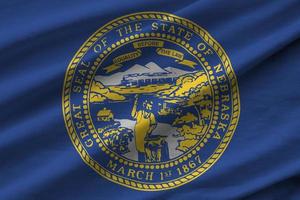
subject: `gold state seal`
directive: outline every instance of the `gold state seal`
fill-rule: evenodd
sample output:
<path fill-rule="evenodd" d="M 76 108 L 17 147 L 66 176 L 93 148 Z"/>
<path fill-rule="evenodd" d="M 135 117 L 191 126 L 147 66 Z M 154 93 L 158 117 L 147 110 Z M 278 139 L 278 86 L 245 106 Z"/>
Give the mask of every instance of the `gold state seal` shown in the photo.
<path fill-rule="evenodd" d="M 83 160 L 87 164 L 103 177 L 118 184 L 135 189 L 149 191 L 163 190 L 178 187 L 195 179 L 208 170 L 224 152 L 232 137 L 238 122 L 240 107 L 239 95 L 236 77 L 228 57 L 221 46 L 202 28 L 190 21 L 171 14 L 158 12 L 142 12 L 124 16 L 114 20 L 99 29 L 83 44 L 70 63 L 66 73 L 63 91 L 62 105 L 65 122 L 71 140 Z"/>

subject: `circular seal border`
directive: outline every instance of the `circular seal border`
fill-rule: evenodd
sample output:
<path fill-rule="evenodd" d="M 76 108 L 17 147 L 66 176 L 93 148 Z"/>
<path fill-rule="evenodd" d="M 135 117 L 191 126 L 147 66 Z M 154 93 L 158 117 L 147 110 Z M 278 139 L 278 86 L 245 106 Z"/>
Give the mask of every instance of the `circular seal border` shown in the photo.
<path fill-rule="evenodd" d="M 240 100 L 237 79 L 232 67 L 231 63 L 225 51 L 217 41 L 204 29 L 195 23 L 189 20 L 169 13 L 152 11 L 154 12 L 140 12 L 122 16 L 109 22 L 100 28 L 93 34 L 89 37 L 76 53 L 68 66 L 65 76 L 62 94 L 62 105 L 63 115 L 68 134 L 73 144 L 80 155 L 84 162 L 96 171 L 100 175 L 108 180 L 133 189 L 145 191 L 157 191 L 175 188 L 190 182 L 204 173 L 221 157 L 229 143 L 236 129 L 240 114 Z M 219 145 L 214 152 L 200 167 L 180 178 L 159 184 L 151 184 L 141 183 L 138 181 L 134 181 L 112 174 L 107 170 L 102 167 L 90 157 L 88 153 L 76 134 L 72 120 L 70 104 L 71 82 L 77 66 L 81 59 L 86 53 L 88 50 L 101 36 L 115 27 L 134 20 L 141 20 L 144 19 L 156 19 L 179 24 L 191 29 L 201 37 L 218 55 L 225 69 L 231 85 L 232 103 L 232 117 L 228 129 Z"/>

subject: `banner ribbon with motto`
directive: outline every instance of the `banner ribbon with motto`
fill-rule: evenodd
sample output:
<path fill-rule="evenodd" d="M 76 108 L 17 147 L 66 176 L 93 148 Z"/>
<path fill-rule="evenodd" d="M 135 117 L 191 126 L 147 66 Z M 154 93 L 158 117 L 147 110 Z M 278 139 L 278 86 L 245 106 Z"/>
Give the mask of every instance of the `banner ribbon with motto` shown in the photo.
<path fill-rule="evenodd" d="M 156 51 L 159 55 L 166 56 L 177 59 L 175 61 L 179 63 L 180 64 L 185 65 L 192 68 L 195 68 L 195 65 L 198 64 L 194 62 L 189 60 L 185 60 L 184 58 L 184 54 L 176 50 L 164 48 L 158 48 Z"/>

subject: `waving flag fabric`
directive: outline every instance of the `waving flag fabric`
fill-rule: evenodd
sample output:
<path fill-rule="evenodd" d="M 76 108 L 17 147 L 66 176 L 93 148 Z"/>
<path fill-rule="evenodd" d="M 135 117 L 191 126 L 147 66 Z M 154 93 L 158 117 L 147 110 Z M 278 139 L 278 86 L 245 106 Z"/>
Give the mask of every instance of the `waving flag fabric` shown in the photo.
<path fill-rule="evenodd" d="M 129 0 L 101 1 L 27 1 L 13 0 L 0 2 L 0 93 L 0 199 L 214 199 L 300 199 L 300 39 L 300 2 L 296 0 L 258 1 L 213 0 L 183 1 L 176 0 L 168 1 Z"/>

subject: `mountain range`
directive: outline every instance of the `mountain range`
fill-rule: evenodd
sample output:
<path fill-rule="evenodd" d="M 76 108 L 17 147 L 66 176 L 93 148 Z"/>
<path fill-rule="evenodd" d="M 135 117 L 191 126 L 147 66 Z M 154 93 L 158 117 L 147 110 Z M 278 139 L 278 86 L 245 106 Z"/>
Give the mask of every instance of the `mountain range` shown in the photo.
<path fill-rule="evenodd" d="M 186 71 L 172 67 L 161 68 L 161 67 L 154 62 L 150 62 L 145 65 L 145 66 L 137 64 L 136 64 L 130 68 L 122 72 L 118 72 L 111 75 L 103 76 L 104 75 L 99 75 L 95 77 L 95 81 L 101 82 L 102 84 L 107 86 L 114 85 L 120 85 L 121 81 L 122 80 L 124 76 L 134 74 L 141 75 L 157 73 L 165 73 L 178 77 L 182 75 L 187 73 L 191 73 L 190 71 Z"/>

